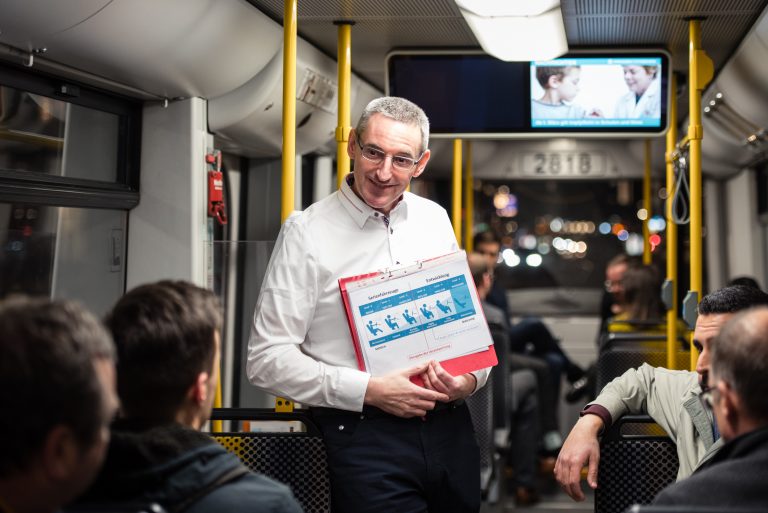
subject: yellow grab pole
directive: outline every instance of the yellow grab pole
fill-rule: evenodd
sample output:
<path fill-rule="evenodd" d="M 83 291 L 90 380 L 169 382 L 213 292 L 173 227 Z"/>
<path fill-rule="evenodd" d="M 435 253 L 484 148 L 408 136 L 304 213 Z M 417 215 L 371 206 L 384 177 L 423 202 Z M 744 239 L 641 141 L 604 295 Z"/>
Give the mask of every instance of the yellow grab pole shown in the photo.
<path fill-rule="evenodd" d="M 458 243 L 461 244 L 461 205 L 462 193 L 461 195 L 462 183 L 461 179 L 462 171 L 462 139 L 454 139 L 453 144 L 453 163 L 452 186 L 452 220 L 455 236 Z"/>
<path fill-rule="evenodd" d="M 689 22 L 689 117 L 690 123 L 688 129 L 690 172 L 690 286 L 689 296 L 694 297 L 697 304 L 702 294 L 703 268 L 702 270 L 702 187 L 701 154 L 701 143 L 703 136 L 701 105 L 701 93 L 713 76 L 713 63 L 701 48 L 701 37 L 700 20 L 692 18 Z M 691 351 L 691 370 L 695 370 L 698 354 L 692 344 Z"/>
<path fill-rule="evenodd" d="M 465 177 L 464 184 L 464 208 L 466 213 L 465 218 L 465 242 L 464 247 L 468 254 L 473 251 L 473 233 L 474 193 L 472 158 L 472 142 L 468 140 L 467 144 Z"/>
<path fill-rule="evenodd" d="M 645 139 L 644 164 L 643 195 L 643 208 L 646 214 L 642 226 L 644 243 L 643 244 L 643 265 L 650 265 L 652 262 L 649 226 L 649 222 L 651 215 L 651 143 L 649 139 Z"/>
<path fill-rule="evenodd" d="M 672 74 L 670 84 L 669 107 L 669 129 L 666 136 L 666 183 L 667 197 L 665 213 L 666 217 L 666 277 L 669 289 L 668 294 L 669 300 L 667 314 L 667 369 L 677 369 L 676 359 L 677 351 L 677 321 L 678 313 L 677 294 L 678 274 L 677 263 L 677 226 L 674 222 L 672 208 L 672 200 L 675 194 L 675 183 L 674 162 L 672 158 L 677 138 L 677 99 L 676 92 L 677 88 L 676 77 Z"/>
<path fill-rule="evenodd" d="M 283 93 L 283 134 L 282 157 L 282 189 L 281 218 L 284 222 L 294 209 L 295 190 L 295 170 L 296 146 L 295 142 L 296 130 L 296 58 L 297 36 L 297 0 L 286 0 L 284 4 Z"/>
<path fill-rule="evenodd" d="M 335 136 L 337 143 L 337 186 L 341 187 L 342 182 L 350 170 L 350 160 L 347 153 L 347 149 L 351 127 L 351 31 L 352 21 L 343 20 L 334 22 L 338 27 L 338 45 L 337 49 L 338 71 L 338 125 L 336 129 Z"/>
<path fill-rule="evenodd" d="M 295 193 L 296 146 L 295 142 L 296 134 L 296 59 L 297 37 L 297 0 L 286 0 L 284 6 L 284 24 L 283 85 L 283 124 L 282 167 L 282 191 L 281 218 L 284 222 L 294 209 Z M 293 411 L 293 403 L 288 399 L 277 397 L 275 401 L 277 411 Z"/>
<path fill-rule="evenodd" d="M 218 373 L 213 408 L 222 408 L 222 395 L 221 376 L 221 372 Z M 211 431 L 214 433 L 221 433 L 223 430 L 223 422 L 219 420 L 212 421 Z"/>

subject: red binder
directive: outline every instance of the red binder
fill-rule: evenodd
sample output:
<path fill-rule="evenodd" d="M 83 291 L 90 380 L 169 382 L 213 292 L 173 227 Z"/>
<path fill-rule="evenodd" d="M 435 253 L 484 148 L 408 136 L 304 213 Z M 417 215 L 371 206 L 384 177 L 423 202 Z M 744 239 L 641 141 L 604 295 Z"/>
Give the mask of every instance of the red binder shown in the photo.
<path fill-rule="evenodd" d="M 415 265 L 400 269 L 381 271 L 338 279 L 341 294 L 353 342 L 359 369 L 368 372 L 363 354 L 361 335 L 356 328 L 349 292 L 350 285 L 356 282 L 370 282 L 377 278 L 384 280 L 389 277 L 418 272 L 424 269 L 434 269 L 439 266 L 442 260 L 449 259 L 455 261 L 459 255 L 463 256 L 466 269 L 466 275 L 470 277 L 468 281 L 476 298 L 477 292 L 466 262 L 466 253 L 462 251 L 457 254 L 455 253 L 420 262 Z M 485 350 L 451 358 L 440 361 L 444 369 L 452 375 L 456 376 L 477 370 L 495 366 L 498 362 L 491 335 L 481 308 L 477 308 L 475 313 L 479 318 L 484 329 L 483 337 L 487 336 L 488 346 Z M 423 385 L 419 376 L 412 376 L 412 381 L 417 384 Z M 434 358 L 425 357 L 419 360 L 413 361 L 414 365 Z"/>

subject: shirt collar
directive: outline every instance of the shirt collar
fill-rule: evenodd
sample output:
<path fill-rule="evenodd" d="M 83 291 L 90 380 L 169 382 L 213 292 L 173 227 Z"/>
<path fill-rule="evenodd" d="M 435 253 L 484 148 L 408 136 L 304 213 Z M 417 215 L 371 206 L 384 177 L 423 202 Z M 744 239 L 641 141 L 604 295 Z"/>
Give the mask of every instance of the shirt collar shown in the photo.
<path fill-rule="evenodd" d="M 385 216 L 368 205 L 353 191 L 352 187 L 354 180 L 354 176 L 351 172 L 342 182 L 339 198 L 341 203 L 358 226 L 362 228 L 369 218 L 380 219 Z M 407 215 L 407 203 L 408 193 L 406 192 L 390 213 L 390 221 L 394 215 L 405 218 Z"/>

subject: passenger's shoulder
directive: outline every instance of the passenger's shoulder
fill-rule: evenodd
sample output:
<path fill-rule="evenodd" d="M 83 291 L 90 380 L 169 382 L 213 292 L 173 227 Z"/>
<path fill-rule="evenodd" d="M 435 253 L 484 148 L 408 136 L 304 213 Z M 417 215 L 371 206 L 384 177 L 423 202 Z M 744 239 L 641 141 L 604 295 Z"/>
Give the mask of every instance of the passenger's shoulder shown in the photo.
<path fill-rule="evenodd" d="M 219 488 L 205 500 L 200 502 L 199 507 L 190 509 L 188 513 L 204 513 L 216 511 L 238 511 L 244 513 L 254 512 L 275 513 L 300 513 L 302 510 L 289 487 L 261 474 L 250 472 L 237 479 Z"/>

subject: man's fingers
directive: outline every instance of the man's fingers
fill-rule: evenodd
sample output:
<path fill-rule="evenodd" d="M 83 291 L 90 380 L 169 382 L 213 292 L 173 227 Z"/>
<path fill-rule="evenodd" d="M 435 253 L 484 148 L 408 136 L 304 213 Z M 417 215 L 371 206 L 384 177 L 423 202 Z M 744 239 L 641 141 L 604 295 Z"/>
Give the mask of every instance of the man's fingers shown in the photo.
<path fill-rule="evenodd" d="M 590 457 L 588 474 L 587 479 L 589 486 L 594 489 L 597 488 L 598 483 L 597 482 L 600 455 L 599 457 L 599 451 L 593 451 Z"/>
<path fill-rule="evenodd" d="M 406 370 L 405 373 L 408 377 L 419 374 L 424 373 L 430 365 L 430 362 L 426 362 L 424 363 L 423 363 Z"/>
<path fill-rule="evenodd" d="M 450 392 L 440 377 L 436 372 L 434 366 L 430 365 L 429 366 L 425 374 L 429 376 L 432 387 L 435 390 L 447 394 Z"/>
<path fill-rule="evenodd" d="M 567 493 L 574 499 L 581 502 L 585 497 L 582 490 L 580 481 L 581 477 L 581 466 L 575 463 L 571 463 L 568 470 L 568 486 Z"/>

